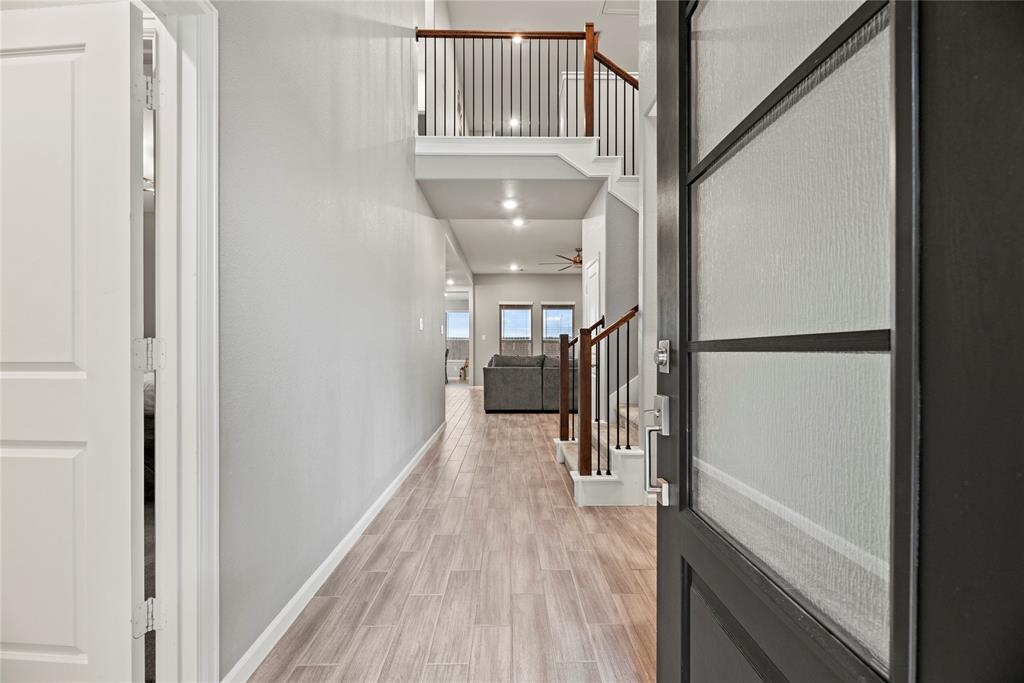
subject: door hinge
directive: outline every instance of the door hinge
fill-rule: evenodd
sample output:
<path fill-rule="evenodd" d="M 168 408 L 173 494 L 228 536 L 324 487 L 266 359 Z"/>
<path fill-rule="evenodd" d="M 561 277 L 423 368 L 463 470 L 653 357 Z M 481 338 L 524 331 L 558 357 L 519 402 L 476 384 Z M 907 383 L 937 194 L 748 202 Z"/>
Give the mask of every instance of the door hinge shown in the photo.
<path fill-rule="evenodd" d="M 156 111 L 158 106 L 157 99 L 157 90 L 155 78 L 152 76 L 145 76 L 145 105 L 147 110 Z"/>
<path fill-rule="evenodd" d="M 158 338 L 148 338 L 135 339 L 133 342 L 133 355 L 134 367 L 139 370 L 146 371 L 154 371 L 163 367 L 164 361 L 164 352 L 162 340 Z"/>
<path fill-rule="evenodd" d="M 133 630 L 133 638 L 137 639 L 149 632 L 158 630 L 162 628 L 162 622 L 160 617 L 157 600 L 153 597 L 151 597 L 136 606 L 134 612 L 132 620 Z"/>

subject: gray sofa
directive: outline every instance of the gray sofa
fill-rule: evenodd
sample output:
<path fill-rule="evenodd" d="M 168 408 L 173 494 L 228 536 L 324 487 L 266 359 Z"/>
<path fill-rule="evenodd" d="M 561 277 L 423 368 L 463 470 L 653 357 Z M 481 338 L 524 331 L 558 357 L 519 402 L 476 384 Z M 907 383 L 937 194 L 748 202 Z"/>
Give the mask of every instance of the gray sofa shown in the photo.
<path fill-rule="evenodd" d="M 510 356 L 494 355 L 484 369 L 484 412 L 555 412 L 559 411 L 560 370 L 558 358 L 546 356 Z"/>

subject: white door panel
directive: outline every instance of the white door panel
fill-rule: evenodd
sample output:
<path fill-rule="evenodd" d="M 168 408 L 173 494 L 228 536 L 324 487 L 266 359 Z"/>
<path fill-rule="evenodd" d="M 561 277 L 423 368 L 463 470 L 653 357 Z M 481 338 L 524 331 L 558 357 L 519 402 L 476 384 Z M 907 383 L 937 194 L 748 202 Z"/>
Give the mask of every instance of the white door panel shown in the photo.
<path fill-rule="evenodd" d="M 126 681 L 132 678 L 133 531 L 133 453 L 141 457 L 141 382 L 132 367 L 131 338 L 141 335 L 141 281 L 134 265 L 141 235 L 142 24 L 140 12 L 126 1 L 99 4 L 2 11 L 0 50 L 0 145 L 2 153 L 0 192 L 0 458 L 2 532 L 0 630 L 0 678 L 5 681 Z"/>

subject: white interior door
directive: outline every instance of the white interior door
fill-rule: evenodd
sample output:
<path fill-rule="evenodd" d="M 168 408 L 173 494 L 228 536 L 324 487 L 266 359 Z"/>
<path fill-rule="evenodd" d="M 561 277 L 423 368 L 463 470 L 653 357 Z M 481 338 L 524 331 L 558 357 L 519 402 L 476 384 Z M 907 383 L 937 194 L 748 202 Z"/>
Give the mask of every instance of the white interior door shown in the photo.
<path fill-rule="evenodd" d="M 0 679 L 7 681 L 131 681 L 132 654 L 133 560 L 133 534 L 140 533 L 132 499 L 133 461 L 141 458 L 141 376 L 132 366 L 132 339 L 141 335 L 141 201 L 142 25 L 139 11 L 126 2 L 2 11 L 0 55 L 2 178 L 0 185 L 0 277 L 3 298 L 0 313 L 0 475 L 2 479 L 2 605 L 0 609 Z"/>
<path fill-rule="evenodd" d="M 600 258 L 595 258 L 587 264 L 585 269 L 584 292 L 584 296 L 585 316 L 580 327 L 585 327 L 591 325 L 599 319 L 601 315 L 600 288 Z"/>

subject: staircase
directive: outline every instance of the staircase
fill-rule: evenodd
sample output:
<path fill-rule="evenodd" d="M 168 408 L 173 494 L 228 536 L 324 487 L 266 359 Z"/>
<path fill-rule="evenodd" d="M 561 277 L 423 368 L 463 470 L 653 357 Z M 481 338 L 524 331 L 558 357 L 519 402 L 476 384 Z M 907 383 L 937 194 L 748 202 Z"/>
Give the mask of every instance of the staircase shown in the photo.
<path fill-rule="evenodd" d="M 559 422 L 559 437 L 556 441 L 556 460 L 566 466 L 574 483 L 574 494 L 577 505 L 648 505 L 647 466 L 640 428 L 640 409 L 630 398 L 630 336 L 632 323 L 640 309 L 634 307 L 605 328 L 604 316 L 590 327 L 582 328 L 578 336 L 571 340 L 564 334 L 560 340 L 561 384 Z M 571 413 L 569 406 L 578 405 L 578 414 Z"/>
<path fill-rule="evenodd" d="M 556 460 L 565 466 L 573 480 L 575 500 L 578 506 L 626 505 L 633 506 L 650 504 L 644 481 L 645 464 L 643 447 L 640 440 L 639 407 L 635 404 L 625 404 L 620 407 L 618 416 L 614 416 L 611 424 L 604 420 L 591 423 L 591 456 L 594 463 L 600 462 L 603 474 L 579 475 L 579 440 L 556 440 Z M 629 448 L 625 448 L 627 429 L 629 434 Z M 611 435 L 610 445 L 608 441 L 609 431 Z"/>

